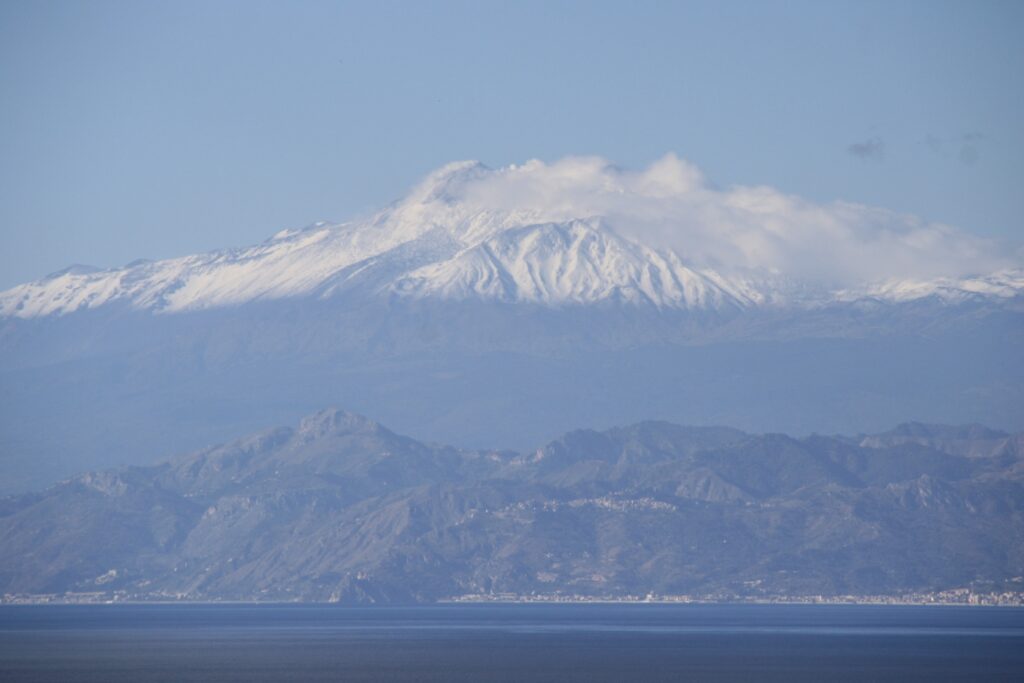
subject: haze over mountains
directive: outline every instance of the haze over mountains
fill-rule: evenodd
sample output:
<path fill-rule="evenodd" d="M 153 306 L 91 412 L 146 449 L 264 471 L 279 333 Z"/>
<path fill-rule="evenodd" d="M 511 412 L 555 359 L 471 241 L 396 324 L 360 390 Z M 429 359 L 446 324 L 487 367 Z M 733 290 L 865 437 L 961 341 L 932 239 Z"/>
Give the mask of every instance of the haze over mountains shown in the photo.
<path fill-rule="evenodd" d="M 600 427 L 651 418 L 791 433 L 876 431 L 902 419 L 957 423 L 975 421 L 1014 430 L 1024 427 L 1024 296 L 1020 254 L 955 229 L 884 210 L 843 203 L 816 204 L 766 188 L 715 189 L 690 164 L 670 156 L 639 172 L 623 171 L 600 159 L 571 159 L 491 170 L 472 162 L 440 168 L 400 201 L 361 220 L 282 231 L 260 245 L 102 270 L 78 266 L 0 293 L 0 491 L 24 491 L 82 470 L 130 462 L 140 463 L 227 439 L 334 404 L 349 406 L 412 433 L 464 447 L 531 447 L 579 425 Z"/>
<path fill-rule="evenodd" d="M 0 505 L 0 593 L 28 595 L 82 593 L 125 599 L 300 600 L 355 602 L 431 601 L 468 595 L 644 596 L 648 593 L 726 598 L 924 592 L 966 587 L 980 591 L 1020 590 L 1024 560 L 1024 437 L 976 426 L 956 427 L 910 424 L 871 436 L 791 438 L 780 434 L 756 435 L 725 427 L 687 427 L 652 421 L 604 431 L 574 430 L 531 452 L 477 451 L 423 443 L 395 433 L 364 417 L 332 409 L 308 416 L 295 428 L 278 428 L 152 466 L 82 474 L 42 492 L 4 499 Z"/>

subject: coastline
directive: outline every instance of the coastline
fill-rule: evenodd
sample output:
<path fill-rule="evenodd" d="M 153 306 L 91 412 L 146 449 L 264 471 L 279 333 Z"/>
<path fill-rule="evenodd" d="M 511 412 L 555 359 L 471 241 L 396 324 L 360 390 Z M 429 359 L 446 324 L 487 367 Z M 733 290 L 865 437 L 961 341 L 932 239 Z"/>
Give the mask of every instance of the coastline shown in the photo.
<path fill-rule="evenodd" d="M 628 605 L 770 605 L 937 606 L 1023 608 L 1024 592 L 1011 591 L 980 593 L 961 588 L 949 591 L 886 595 L 813 595 L 791 596 L 695 595 L 655 595 L 595 596 L 556 594 L 467 594 L 430 601 L 406 603 L 340 602 L 295 599 L 291 600 L 197 599 L 186 597 L 169 598 L 165 596 L 151 598 L 117 593 L 7 594 L 0 597 L 0 606 L 17 605 L 39 606 L 52 605 L 258 605 L 320 605 L 362 607 L 505 604 Z"/>

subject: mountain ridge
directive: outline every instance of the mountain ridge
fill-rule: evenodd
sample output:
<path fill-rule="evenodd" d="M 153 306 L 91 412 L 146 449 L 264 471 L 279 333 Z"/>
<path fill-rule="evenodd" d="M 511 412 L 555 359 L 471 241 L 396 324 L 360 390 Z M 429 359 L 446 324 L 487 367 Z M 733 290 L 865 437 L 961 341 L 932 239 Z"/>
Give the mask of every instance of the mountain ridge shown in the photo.
<path fill-rule="evenodd" d="M 0 594 L 97 594 L 113 600 L 304 600 L 354 602 L 429 602 L 466 595 L 543 594 L 610 597 L 648 594 L 714 594 L 746 597 L 869 594 L 1012 587 L 1024 572 L 1024 436 L 938 426 L 913 428 L 932 445 L 882 443 L 895 429 L 867 448 L 854 437 L 793 437 L 750 434 L 724 427 L 688 427 L 653 421 L 602 431 L 573 431 L 528 455 L 423 444 L 355 414 L 331 408 L 305 418 L 298 427 L 277 428 L 150 466 L 81 474 L 40 492 L 0 500 Z M 958 437 L 973 434 L 1000 442 L 985 452 L 964 453 Z"/>

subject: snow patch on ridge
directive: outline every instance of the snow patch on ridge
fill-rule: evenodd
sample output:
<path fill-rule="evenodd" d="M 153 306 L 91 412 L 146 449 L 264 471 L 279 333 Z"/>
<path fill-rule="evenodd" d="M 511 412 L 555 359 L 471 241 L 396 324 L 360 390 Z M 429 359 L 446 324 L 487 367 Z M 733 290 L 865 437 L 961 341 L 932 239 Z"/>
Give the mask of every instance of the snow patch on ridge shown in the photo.
<path fill-rule="evenodd" d="M 989 275 L 961 278 L 938 278 L 930 280 L 890 280 L 857 288 L 840 290 L 835 293 L 834 299 L 840 302 L 853 301 L 865 299 L 878 299 L 891 302 L 904 302 L 933 297 L 949 303 L 957 303 L 974 298 L 1009 299 L 1024 295 L 1024 269 L 1006 269 Z"/>

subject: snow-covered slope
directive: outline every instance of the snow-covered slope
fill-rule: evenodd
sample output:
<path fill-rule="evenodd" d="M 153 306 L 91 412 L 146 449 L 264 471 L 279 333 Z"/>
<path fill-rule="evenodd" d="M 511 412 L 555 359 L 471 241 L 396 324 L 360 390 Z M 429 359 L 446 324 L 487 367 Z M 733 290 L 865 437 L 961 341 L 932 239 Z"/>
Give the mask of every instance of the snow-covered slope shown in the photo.
<path fill-rule="evenodd" d="M 398 293 L 417 296 L 462 299 L 476 298 L 541 303 L 586 303 L 609 300 L 673 307 L 718 308 L 726 305 L 749 306 L 763 303 L 766 297 L 755 288 L 741 282 L 731 283 L 711 271 L 699 272 L 684 265 L 674 253 L 657 251 L 621 238 L 596 219 L 511 228 L 462 250 L 449 259 L 423 266 L 403 276 L 394 283 L 393 288 Z"/>
<path fill-rule="evenodd" d="M 929 280 L 907 279 L 892 279 L 877 283 L 868 284 L 859 288 L 839 290 L 834 293 L 834 300 L 839 301 L 853 301 L 871 298 L 891 302 L 904 302 L 930 297 L 934 297 L 947 303 L 956 303 L 977 298 L 1008 299 L 1024 295 L 1024 270 L 1016 269 L 1006 269 L 983 276 L 960 278 L 937 278 Z"/>
<path fill-rule="evenodd" d="M 77 266 L 0 293 L 0 317 L 40 317 L 118 304 L 141 310 L 168 313 L 237 305 L 251 301 L 286 298 L 338 296 L 357 287 L 374 295 L 425 298 L 501 300 L 556 306 L 611 301 L 688 309 L 742 308 L 793 304 L 817 306 L 866 298 L 897 302 L 932 296 L 953 302 L 969 297 L 1008 298 L 1024 293 L 1024 271 L 1011 270 L 973 278 L 924 281 L 895 280 L 832 291 L 796 283 L 773 272 L 735 269 L 727 273 L 692 264 L 685 253 L 638 243 L 619 234 L 600 216 L 565 217 L 566 211 L 546 211 L 535 208 L 496 208 L 464 199 L 463 187 L 496 172 L 474 162 L 460 162 L 440 168 L 399 202 L 362 221 L 337 224 L 318 223 L 301 230 L 285 230 L 256 246 L 157 261 L 140 261 L 118 269 L 98 270 Z"/>

